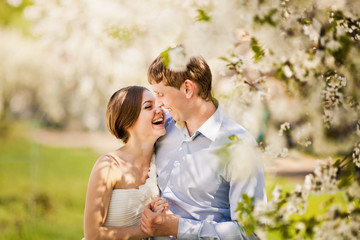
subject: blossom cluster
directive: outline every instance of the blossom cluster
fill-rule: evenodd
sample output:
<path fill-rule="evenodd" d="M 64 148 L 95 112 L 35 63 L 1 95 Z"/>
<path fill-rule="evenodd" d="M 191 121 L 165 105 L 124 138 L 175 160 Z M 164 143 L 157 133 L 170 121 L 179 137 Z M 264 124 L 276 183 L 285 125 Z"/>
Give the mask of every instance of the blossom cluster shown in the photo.
<path fill-rule="evenodd" d="M 355 145 L 352 155 L 352 158 L 357 167 L 359 167 L 360 169 L 360 142 L 356 144 Z"/>
<path fill-rule="evenodd" d="M 310 174 L 305 177 L 304 188 L 305 191 L 308 191 L 305 193 L 315 192 L 313 193 L 320 192 L 329 192 L 333 191 L 337 189 L 337 174 L 338 168 L 334 167 L 331 159 L 329 159 L 328 162 L 322 162 L 318 161 L 317 166 L 314 171 L 314 174 Z"/>
<path fill-rule="evenodd" d="M 282 124 L 281 124 L 279 132 L 279 136 L 282 136 L 284 132 L 286 132 L 290 130 L 290 123 L 286 122 Z"/>
<path fill-rule="evenodd" d="M 255 232 L 260 236 L 260 239 L 267 239 L 266 231 L 276 231 L 278 228 L 282 230 L 281 234 L 284 239 L 292 238 L 297 239 L 357 239 L 360 229 L 360 219 L 359 206 L 360 200 L 359 189 L 360 191 L 359 179 L 355 180 L 345 189 L 339 185 L 339 167 L 330 159 L 326 162 L 318 162 L 315 172 L 307 176 L 303 186 L 297 185 L 295 189 L 289 192 L 284 192 L 280 186 L 276 186 L 272 193 L 272 198 L 268 203 L 258 202 L 254 204 L 254 210 L 251 216 L 247 218 L 243 216 L 240 208 L 240 219 L 247 223 L 248 219 L 254 219 L 249 223 L 257 225 Z M 348 204 L 345 209 L 336 204 L 331 205 L 331 199 L 323 204 L 327 210 L 325 214 L 307 219 L 304 214 L 307 212 L 307 200 L 310 195 L 317 195 L 343 192 L 345 190 L 344 198 Z M 295 233 L 290 233 L 295 229 Z"/>

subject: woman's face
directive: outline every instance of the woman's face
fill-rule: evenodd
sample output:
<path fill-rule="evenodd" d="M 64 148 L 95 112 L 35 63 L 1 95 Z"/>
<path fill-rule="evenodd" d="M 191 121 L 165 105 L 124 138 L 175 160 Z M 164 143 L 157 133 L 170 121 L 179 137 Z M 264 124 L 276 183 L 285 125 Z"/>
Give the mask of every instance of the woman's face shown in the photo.
<path fill-rule="evenodd" d="M 138 118 L 134 124 L 131 128 L 137 134 L 140 136 L 153 137 L 158 138 L 166 133 L 164 126 L 165 115 L 163 110 L 159 107 L 155 107 L 155 97 L 150 91 L 144 90 L 143 93 L 141 105 L 141 110 Z"/>

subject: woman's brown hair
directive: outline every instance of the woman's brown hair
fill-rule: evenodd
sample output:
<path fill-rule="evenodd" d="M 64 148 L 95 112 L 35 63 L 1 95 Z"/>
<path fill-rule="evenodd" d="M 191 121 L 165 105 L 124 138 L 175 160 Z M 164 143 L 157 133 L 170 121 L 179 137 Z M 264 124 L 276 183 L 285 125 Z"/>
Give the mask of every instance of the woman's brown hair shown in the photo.
<path fill-rule="evenodd" d="M 142 98 L 144 90 L 149 90 L 144 87 L 138 86 L 130 86 L 121 89 L 115 92 L 111 97 L 109 101 L 107 106 L 106 117 L 106 122 L 108 130 L 118 139 L 121 139 L 125 144 L 129 138 L 129 134 L 127 130 L 130 127 L 135 123 L 139 116 L 141 110 L 141 106 Z"/>

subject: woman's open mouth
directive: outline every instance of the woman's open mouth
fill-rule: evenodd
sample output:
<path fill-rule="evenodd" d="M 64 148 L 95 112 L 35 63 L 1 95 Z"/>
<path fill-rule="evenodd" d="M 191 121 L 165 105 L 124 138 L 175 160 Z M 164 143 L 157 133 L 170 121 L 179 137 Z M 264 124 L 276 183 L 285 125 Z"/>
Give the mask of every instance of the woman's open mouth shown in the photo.
<path fill-rule="evenodd" d="M 152 124 L 156 125 L 160 125 L 164 124 L 164 114 L 161 114 L 161 115 L 156 118 L 156 119 L 152 121 Z"/>

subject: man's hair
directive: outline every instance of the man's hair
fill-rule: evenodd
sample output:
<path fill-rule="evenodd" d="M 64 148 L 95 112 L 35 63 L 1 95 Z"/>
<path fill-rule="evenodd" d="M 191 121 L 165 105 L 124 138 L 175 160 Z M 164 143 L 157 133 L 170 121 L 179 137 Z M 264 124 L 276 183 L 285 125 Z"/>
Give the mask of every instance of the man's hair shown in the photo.
<path fill-rule="evenodd" d="M 129 132 L 126 130 L 134 124 L 140 115 L 142 98 L 144 90 L 149 90 L 145 88 L 140 86 L 130 86 L 121 89 L 115 92 L 111 97 L 109 101 L 107 106 L 106 117 L 106 122 L 108 130 L 118 139 L 121 139 L 125 144 L 129 138 Z"/>
<path fill-rule="evenodd" d="M 179 89 L 185 80 L 189 79 L 196 83 L 199 89 L 198 95 L 206 101 L 213 100 L 212 93 L 212 75 L 209 67 L 205 60 L 201 57 L 191 57 L 188 62 L 186 66 L 186 70 L 181 72 L 171 70 L 165 63 L 165 60 L 162 54 L 161 54 L 153 61 L 148 70 L 148 81 L 150 84 L 163 82 L 164 86 L 170 86 Z"/>

